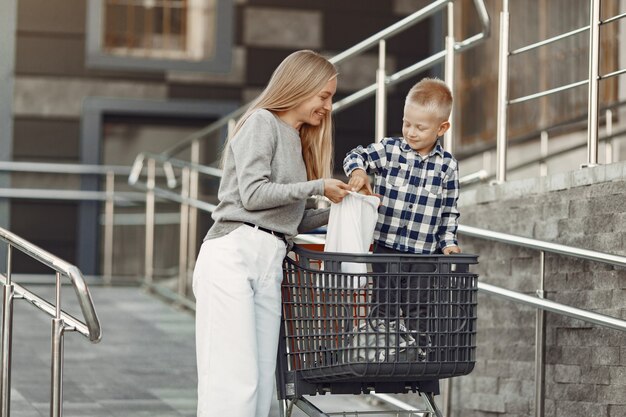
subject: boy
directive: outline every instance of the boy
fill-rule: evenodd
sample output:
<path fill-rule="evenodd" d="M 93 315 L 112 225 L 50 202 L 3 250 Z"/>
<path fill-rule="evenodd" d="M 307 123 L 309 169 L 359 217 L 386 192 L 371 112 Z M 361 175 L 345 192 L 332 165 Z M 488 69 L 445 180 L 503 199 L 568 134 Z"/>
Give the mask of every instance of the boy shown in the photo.
<path fill-rule="evenodd" d="M 367 173 L 375 173 L 375 192 L 383 197 L 379 211 L 379 218 L 374 237 L 375 243 L 379 246 L 401 252 L 432 254 L 440 250 L 445 254 L 460 253 L 456 238 L 459 214 L 456 205 L 459 191 L 457 161 L 436 142 L 450 127 L 448 119 L 451 111 L 452 97 L 450 90 L 442 80 L 425 78 L 412 87 L 406 97 L 402 129 L 403 137 L 387 138 L 364 149 L 361 145 L 347 154 L 343 166 L 353 191 L 365 187 L 370 194 L 372 190 Z"/>
<path fill-rule="evenodd" d="M 390 254 L 405 253 L 428 254 L 445 253 L 460 253 L 456 237 L 459 213 L 456 206 L 459 192 L 457 162 L 450 153 L 443 150 L 437 139 L 450 128 L 449 117 L 452 105 L 452 95 L 445 83 L 437 79 L 425 78 L 411 88 L 405 100 L 402 137 L 385 138 L 364 148 L 360 146 L 349 152 L 344 160 L 343 166 L 353 190 L 366 189 L 370 194 L 372 190 L 367 173 L 375 174 L 374 192 L 382 196 L 378 219 L 374 235 L 374 253 Z M 407 328 L 414 334 L 419 331 L 418 346 L 426 347 L 428 343 L 426 320 L 421 318 L 428 316 L 428 293 L 418 289 L 428 287 L 428 277 L 412 277 L 412 282 L 406 283 L 407 277 L 400 278 L 386 277 L 385 264 L 373 264 L 373 272 L 383 272 L 374 281 L 373 301 L 380 304 L 373 307 L 372 316 L 385 318 L 391 328 L 396 327 L 392 321 L 400 319 L 397 308 L 400 304 Z M 427 264 L 402 264 L 402 270 L 406 272 L 432 272 Z M 398 287 L 408 289 L 398 292 Z"/>

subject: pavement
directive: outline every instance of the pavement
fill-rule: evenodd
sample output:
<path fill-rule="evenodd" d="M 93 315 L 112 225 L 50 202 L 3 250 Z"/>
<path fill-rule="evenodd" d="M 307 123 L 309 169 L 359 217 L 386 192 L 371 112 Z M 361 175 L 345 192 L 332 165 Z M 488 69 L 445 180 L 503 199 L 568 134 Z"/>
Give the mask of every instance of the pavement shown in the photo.
<path fill-rule="evenodd" d="M 191 417 L 196 415 L 196 368 L 193 312 L 173 306 L 137 287 L 90 286 L 90 290 L 102 326 L 103 336 L 101 343 L 93 344 L 77 332 L 65 333 L 64 358 L 63 417 Z M 49 417 L 51 338 L 51 318 L 25 301 L 15 300 L 14 315 L 11 396 L 11 417 Z M 384 410 L 389 408 L 368 396 L 340 395 L 327 395 L 310 398 L 322 411 Z M 75 302 L 76 297 L 71 287 L 63 285 L 62 302 L 65 310 L 76 317 L 83 317 Z M 41 285 L 25 286 L 31 291 L 53 303 L 54 287 Z M 278 401 L 274 401 L 269 417 L 279 417 Z M 300 417 L 307 415 L 296 409 L 291 416 Z"/>

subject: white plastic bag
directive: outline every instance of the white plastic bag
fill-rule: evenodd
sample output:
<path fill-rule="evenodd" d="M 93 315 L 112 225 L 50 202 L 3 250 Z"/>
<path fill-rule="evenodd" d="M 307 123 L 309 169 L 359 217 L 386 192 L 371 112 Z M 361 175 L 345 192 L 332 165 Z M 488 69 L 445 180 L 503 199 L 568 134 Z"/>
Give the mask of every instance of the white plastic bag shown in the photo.
<path fill-rule="evenodd" d="M 351 191 L 340 203 L 331 205 L 325 248 L 325 252 L 362 253 L 368 253 L 372 240 L 378 216 L 378 208 L 380 201 L 379 197 L 359 194 Z M 345 273 L 358 274 L 367 272 L 367 265 L 363 263 L 342 262 L 341 271 Z M 358 288 L 366 285 L 366 277 L 355 275 L 353 279 L 353 288 Z"/>
<path fill-rule="evenodd" d="M 369 318 L 359 320 L 359 326 L 354 333 L 350 346 L 350 360 L 354 362 L 406 362 L 423 361 L 426 356 L 425 348 L 417 346 L 416 340 L 406 328 L 403 321 L 389 321 L 381 319 Z"/>

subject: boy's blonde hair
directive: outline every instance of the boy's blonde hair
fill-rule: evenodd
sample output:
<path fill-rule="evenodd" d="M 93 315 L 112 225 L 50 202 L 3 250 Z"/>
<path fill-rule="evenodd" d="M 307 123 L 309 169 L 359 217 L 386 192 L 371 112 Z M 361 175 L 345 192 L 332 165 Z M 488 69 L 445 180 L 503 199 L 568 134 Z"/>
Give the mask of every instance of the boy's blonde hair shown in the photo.
<path fill-rule="evenodd" d="M 337 69 L 325 58 L 315 52 L 308 50 L 300 50 L 286 57 L 276 69 L 264 91 L 255 99 L 236 125 L 234 132 L 235 134 L 255 110 L 262 108 L 274 112 L 280 112 L 287 111 L 296 107 L 302 102 L 320 92 L 331 79 L 337 76 Z M 331 113 L 327 112 L 319 126 L 313 126 L 305 124 L 300 128 L 303 158 L 306 166 L 307 176 L 309 180 L 331 177 L 333 148 L 332 139 L 332 122 Z"/>
<path fill-rule="evenodd" d="M 447 121 L 451 113 L 453 101 L 452 94 L 448 86 L 442 80 L 435 78 L 424 78 L 413 86 L 409 91 L 406 97 L 405 104 L 416 104 L 424 107 L 428 110 L 437 114 L 441 121 Z"/>

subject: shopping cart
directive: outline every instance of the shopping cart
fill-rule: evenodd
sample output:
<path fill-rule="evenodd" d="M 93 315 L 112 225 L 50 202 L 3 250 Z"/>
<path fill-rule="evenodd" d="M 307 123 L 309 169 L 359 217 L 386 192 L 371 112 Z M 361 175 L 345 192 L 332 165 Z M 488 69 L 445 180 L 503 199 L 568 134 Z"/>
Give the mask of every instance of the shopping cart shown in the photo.
<path fill-rule="evenodd" d="M 469 272 L 469 266 L 478 262 L 475 255 L 349 254 L 312 251 L 296 246 L 284 261 L 284 278 L 282 288 L 283 307 L 277 369 L 277 387 L 282 416 L 290 416 L 294 404 L 311 416 L 327 416 L 335 414 L 322 412 L 302 395 L 420 392 L 428 409 L 420 412 L 434 416 L 441 416 L 431 393 L 419 391 L 419 382 L 470 374 L 475 364 L 477 276 Z M 336 415 L 364 415 L 368 413 L 342 411 Z M 372 272 L 374 263 L 387 272 Z M 405 313 L 415 307 L 417 303 L 420 307 L 407 317 Z"/>

